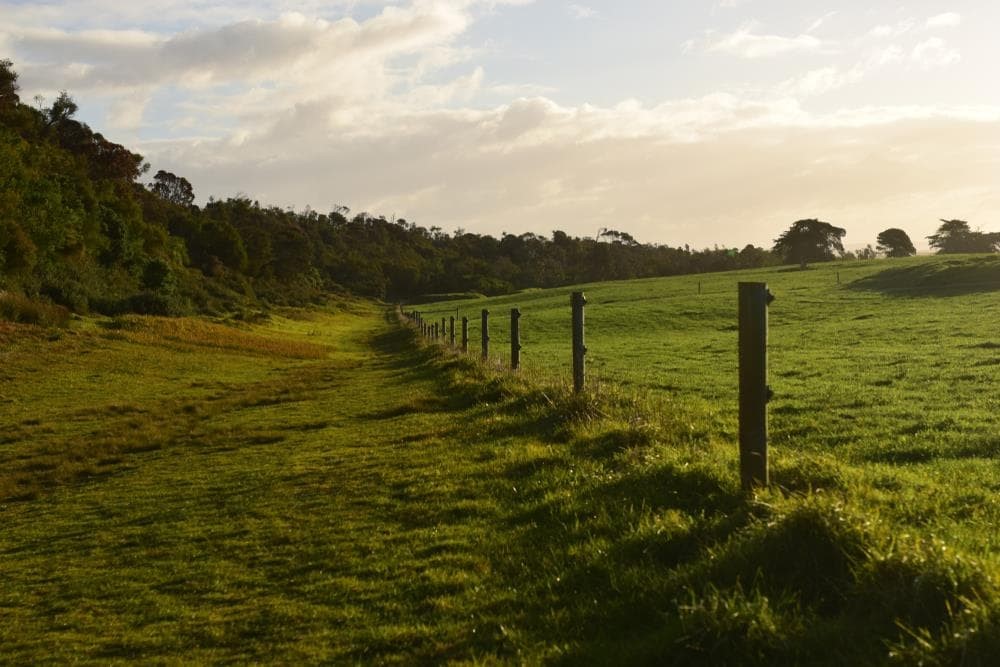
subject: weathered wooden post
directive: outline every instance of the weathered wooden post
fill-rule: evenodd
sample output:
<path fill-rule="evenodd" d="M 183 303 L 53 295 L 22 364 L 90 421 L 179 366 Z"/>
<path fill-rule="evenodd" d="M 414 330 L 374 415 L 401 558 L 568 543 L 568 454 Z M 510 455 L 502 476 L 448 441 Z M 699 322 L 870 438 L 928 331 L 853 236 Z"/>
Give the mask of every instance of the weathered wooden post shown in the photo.
<path fill-rule="evenodd" d="M 441 321 L 441 326 L 440 330 L 441 334 L 441 338 L 444 339 L 446 332 L 446 318 L 442 316 Z"/>
<path fill-rule="evenodd" d="M 511 370 L 518 370 L 520 363 L 520 351 L 522 348 L 520 341 L 520 336 L 519 321 L 521 314 L 519 308 L 513 308 L 510 312 L 511 320 L 510 324 L 511 366 Z"/>
<path fill-rule="evenodd" d="M 462 330 L 461 337 L 461 347 L 463 354 L 468 352 L 469 337 L 468 324 L 468 317 L 462 316 L 461 326 Z"/>
<path fill-rule="evenodd" d="M 489 310 L 483 309 L 481 313 L 481 333 L 482 357 L 484 360 L 488 359 L 489 353 L 489 343 L 490 339 L 488 331 L 489 314 Z"/>
<path fill-rule="evenodd" d="M 572 316 L 573 375 L 575 393 L 581 393 L 584 387 L 585 369 L 585 359 L 586 349 L 584 337 L 584 308 L 586 301 L 583 292 L 573 292 L 571 296 Z"/>
<path fill-rule="evenodd" d="M 772 395 L 768 383 L 767 362 L 768 306 L 774 298 L 768 290 L 766 283 L 752 283 L 740 282 L 739 288 L 739 439 L 741 482 L 744 490 L 749 491 L 756 487 L 766 486 L 769 482 L 767 447 L 767 405 Z"/>
<path fill-rule="evenodd" d="M 456 338 L 455 333 L 455 316 L 450 316 L 449 321 L 449 343 L 451 347 L 454 347 Z"/>
<path fill-rule="evenodd" d="M 439 338 L 439 331 L 438 324 L 436 321 L 433 326 L 433 340 L 437 341 Z"/>

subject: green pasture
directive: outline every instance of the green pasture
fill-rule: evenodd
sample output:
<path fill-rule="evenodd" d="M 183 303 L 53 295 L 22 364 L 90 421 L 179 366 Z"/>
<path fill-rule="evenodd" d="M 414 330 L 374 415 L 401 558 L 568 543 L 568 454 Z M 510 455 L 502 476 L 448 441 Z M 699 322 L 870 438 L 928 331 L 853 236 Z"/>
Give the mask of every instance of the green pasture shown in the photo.
<path fill-rule="evenodd" d="M 991 438 L 998 261 L 970 258 L 911 260 L 585 286 L 593 389 L 579 398 L 567 390 L 569 289 L 428 306 L 445 315 L 521 307 L 526 371 L 517 376 L 424 342 L 379 304 L 343 300 L 312 310 L 281 309 L 259 323 L 137 317 L 73 320 L 67 330 L 0 324 L 0 663 L 555 664 L 990 664 L 1000 650 L 999 471 Z M 773 487 L 748 496 L 739 489 L 735 439 L 735 283 L 764 278 L 778 297 L 772 309 Z M 497 320 L 492 340 L 499 348 L 505 328 Z"/>
<path fill-rule="evenodd" d="M 934 257 L 823 264 L 802 271 L 788 268 L 581 285 L 587 299 L 586 320 L 587 365 L 592 385 L 610 382 L 711 415 L 713 434 L 724 441 L 735 439 L 737 386 L 737 282 L 765 281 L 776 298 L 770 309 L 770 383 L 776 395 L 770 410 L 771 441 L 776 457 L 789 450 L 813 452 L 857 464 L 948 462 L 956 470 L 969 460 L 993 458 L 1000 450 L 996 421 L 1000 358 L 1000 262 L 993 256 L 945 258 Z M 470 323 L 470 354 L 480 354 L 480 309 L 491 310 L 491 350 L 499 367 L 509 359 L 509 313 L 512 306 L 521 309 L 522 372 L 549 381 L 567 383 L 571 378 L 570 288 L 525 292 L 499 298 L 407 305 L 431 319 L 468 316 Z"/>

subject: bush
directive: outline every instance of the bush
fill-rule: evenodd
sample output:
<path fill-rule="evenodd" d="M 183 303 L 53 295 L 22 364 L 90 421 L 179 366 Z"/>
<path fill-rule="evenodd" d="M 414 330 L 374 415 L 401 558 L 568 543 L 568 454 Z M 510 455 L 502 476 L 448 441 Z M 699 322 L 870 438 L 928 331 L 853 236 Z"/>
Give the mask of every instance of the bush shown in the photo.
<path fill-rule="evenodd" d="M 0 320 L 51 327 L 64 327 L 68 324 L 70 317 L 70 312 L 66 307 L 35 301 L 21 295 L 6 292 L 0 294 Z"/>

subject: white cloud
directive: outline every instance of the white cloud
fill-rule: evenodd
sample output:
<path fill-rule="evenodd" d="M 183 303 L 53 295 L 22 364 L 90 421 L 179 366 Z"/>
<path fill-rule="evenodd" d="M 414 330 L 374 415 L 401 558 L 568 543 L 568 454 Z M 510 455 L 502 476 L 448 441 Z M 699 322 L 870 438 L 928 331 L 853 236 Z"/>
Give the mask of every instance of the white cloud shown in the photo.
<path fill-rule="evenodd" d="M 598 16 L 598 11 L 590 7 L 576 3 L 570 3 L 567 8 L 571 16 L 575 19 L 582 20 L 594 18 Z"/>
<path fill-rule="evenodd" d="M 495 233 L 512 229 L 548 234 L 554 227 L 585 235 L 609 218 L 629 220 L 628 231 L 641 239 L 672 243 L 767 243 L 795 219 L 817 215 L 848 228 L 851 239 L 872 237 L 887 226 L 900 226 L 915 236 L 931 232 L 941 209 L 970 203 L 960 195 L 977 192 L 972 220 L 1000 214 L 1000 197 L 993 186 L 1000 171 L 992 146 L 1000 142 L 1000 117 L 986 110 L 877 108 L 813 117 L 791 103 L 758 104 L 727 96 L 711 96 L 651 107 L 632 102 L 613 108 L 563 107 L 543 99 L 525 99 L 488 111 L 434 111 L 398 116 L 378 134 L 347 137 L 330 124 L 324 132 L 296 133 L 295 128 L 314 126 L 323 108 L 297 110 L 269 135 L 255 135 L 236 148 L 213 143 L 146 146 L 146 153 L 190 178 L 202 193 L 225 195 L 243 191 L 279 205 L 308 203 L 321 210 L 342 201 L 357 209 L 404 216 L 418 222 Z"/>
<path fill-rule="evenodd" d="M 958 62 L 962 59 L 958 49 L 950 48 L 942 38 L 932 37 L 916 45 L 911 54 L 911 58 L 919 65 L 925 68 L 944 67 Z"/>
<path fill-rule="evenodd" d="M 884 24 L 873 27 L 869 32 L 869 36 L 876 38 L 898 38 L 914 30 L 916 23 L 913 19 L 907 19 L 894 24 Z"/>
<path fill-rule="evenodd" d="M 803 34 L 792 37 L 773 35 L 756 34 L 754 24 L 748 24 L 730 34 L 711 40 L 706 47 L 707 52 L 723 53 L 749 59 L 763 58 L 798 52 L 818 52 L 824 49 L 825 45 L 823 41 L 809 34 Z"/>
<path fill-rule="evenodd" d="M 27 14 L 44 15 L 45 6 L 34 3 L 0 26 L 0 39 L 11 46 L 28 100 L 33 88 L 71 91 L 85 107 L 85 98 L 100 99 L 113 127 L 141 128 L 155 117 L 178 138 L 131 144 L 159 168 L 187 176 L 202 198 L 248 192 L 263 202 L 324 210 L 335 203 L 437 225 L 497 233 L 503 229 L 590 233 L 610 218 L 630 220 L 627 230 L 643 240 L 692 244 L 768 242 L 796 218 L 821 216 L 862 235 L 867 225 L 907 227 L 924 215 L 931 225 L 965 194 L 976 193 L 970 219 L 1000 217 L 999 163 L 993 146 L 1000 145 L 1000 113 L 986 107 L 866 106 L 842 109 L 813 99 L 857 83 L 877 67 L 907 62 L 927 67 L 949 64 L 961 56 L 942 39 L 893 43 L 861 40 L 866 56 L 807 69 L 779 85 L 644 103 L 634 99 L 603 105 L 567 104 L 550 87 L 494 80 L 478 60 L 483 50 L 465 40 L 473 21 L 499 4 L 469 0 L 407 0 L 366 12 L 367 20 L 321 16 L 330 3 L 270 3 L 302 12 L 255 16 L 252 3 L 163 0 L 163 10 L 213 13 L 184 32 L 134 22 L 142 29 L 80 30 L 58 21 L 29 22 Z M 691 48 L 755 59 L 786 54 L 826 54 L 850 44 L 823 41 L 812 35 L 778 36 L 750 23 L 729 36 L 712 35 L 691 43 Z M 516 99 L 484 109 L 482 93 Z M 915 32 L 912 23 L 899 23 L 882 37 Z M 85 7 L 111 6 L 111 0 L 79 0 Z M 121 7 L 122 16 L 139 15 L 133 4 Z"/>
<path fill-rule="evenodd" d="M 958 27 L 962 22 L 962 17 L 959 13 L 953 12 L 947 12 L 928 18 L 925 24 L 927 28 Z"/>
<path fill-rule="evenodd" d="M 801 76 L 788 80 L 779 86 L 778 90 L 787 95 L 797 97 L 809 97 L 828 93 L 859 81 L 865 76 L 865 69 L 859 66 L 846 71 L 834 66 L 830 66 L 812 70 Z"/>
<path fill-rule="evenodd" d="M 840 12 L 837 11 L 831 11 L 812 22 L 805 31 L 806 34 L 813 33 L 819 29 Z"/>

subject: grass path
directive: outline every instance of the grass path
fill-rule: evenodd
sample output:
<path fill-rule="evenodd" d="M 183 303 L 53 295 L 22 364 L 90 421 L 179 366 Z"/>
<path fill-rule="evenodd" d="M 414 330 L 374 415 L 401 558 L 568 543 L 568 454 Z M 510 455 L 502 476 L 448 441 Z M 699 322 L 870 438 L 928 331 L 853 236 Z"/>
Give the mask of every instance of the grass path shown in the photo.
<path fill-rule="evenodd" d="M 95 471 L 92 463 L 68 483 L 35 490 L 33 498 L 4 502 L 0 514 L 0 661 L 153 659 L 323 661 L 440 659 L 474 653 L 478 635 L 489 652 L 497 649 L 489 606 L 505 596 L 487 592 L 490 568 L 484 526 L 495 518 L 483 462 L 476 463 L 475 449 L 451 438 L 462 419 L 441 397 L 440 377 L 406 340 L 406 335 L 371 311 L 306 322 L 284 321 L 284 334 L 332 346 L 330 358 L 310 361 L 201 349 L 171 350 L 84 333 L 71 341 L 24 343 L 6 353 L 7 371 L 17 385 L 4 386 L 4 395 L 36 399 L 62 382 L 78 386 L 71 401 L 52 400 L 29 416 L 8 398 L 2 417 L 24 432 L 48 432 L 48 448 L 80 439 L 149 439 L 149 431 L 167 432 L 150 446 L 120 453 Z M 29 436 L 3 445 L 4 459 L 28 456 L 41 445 Z M 82 366 L 66 354 L 68 346 L 91 350 Z M 125 371 L 133 382 L 105 384 L 102 379 Z M 77 423 L 74 418 L 87 411 L 101 417 Z M 136 364 L 124 370 L 120 364 L 134 353 Z M 160 376 L 175 386 L 156 390 Z M 18 373 L 28 364 L 39 373 Z"/>

